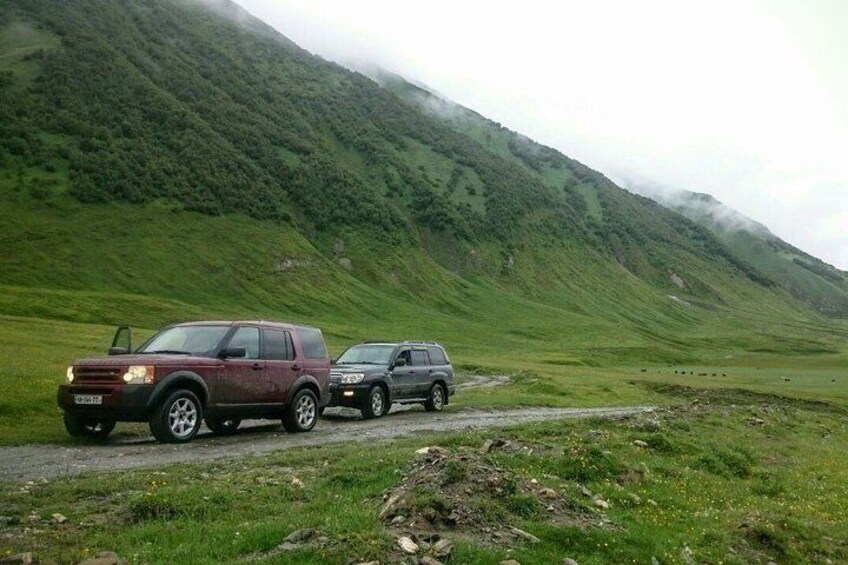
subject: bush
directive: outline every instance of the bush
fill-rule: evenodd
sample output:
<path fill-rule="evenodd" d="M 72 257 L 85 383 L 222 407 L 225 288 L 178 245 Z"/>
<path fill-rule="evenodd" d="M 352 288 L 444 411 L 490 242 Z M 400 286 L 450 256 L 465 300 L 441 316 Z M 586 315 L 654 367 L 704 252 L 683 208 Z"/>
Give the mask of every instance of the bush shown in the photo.
<path fill-rule="evenodd" d="M 701 455 L 696 462 L 696 467 L 707 471 L 713 474 L 729 478 L 735 477 L 740 478 L 747 478 L 752 475 L 753 457 L 748 453 L 741 450 L 732 450 L 721 448 L 716 448 L 712 451 Z"/>
<path fill-rule="evenodd" d="M 510 512 L 523 518 L 530 518 L 539 513 L 541 509 L 541 504 L 535 496 L 531 495 L 518 494 L 510 497 L 507 501 L 506 506 Z"/>

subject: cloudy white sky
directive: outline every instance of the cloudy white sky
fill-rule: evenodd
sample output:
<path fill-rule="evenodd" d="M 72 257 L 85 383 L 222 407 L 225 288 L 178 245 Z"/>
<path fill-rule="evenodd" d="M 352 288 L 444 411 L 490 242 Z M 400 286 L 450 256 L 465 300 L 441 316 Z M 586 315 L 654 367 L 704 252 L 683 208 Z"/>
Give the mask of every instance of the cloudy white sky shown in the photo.
<path fill-rule="evenodd" d="M 681 188 L 710 194 L 767 226 L 777 235 L 844 270 L 848 265 L 848 0 L 748 0 L 688 2 L 669 0 L 554 2 L 527 0 L 521 2 L 337 0 L 238 0 L 244 7 L 311 52 L 352 67 L 376 65 L 426 85 L 453 100 L 598 169 L 626 188 L 647 185 L 668 189 Z"/>

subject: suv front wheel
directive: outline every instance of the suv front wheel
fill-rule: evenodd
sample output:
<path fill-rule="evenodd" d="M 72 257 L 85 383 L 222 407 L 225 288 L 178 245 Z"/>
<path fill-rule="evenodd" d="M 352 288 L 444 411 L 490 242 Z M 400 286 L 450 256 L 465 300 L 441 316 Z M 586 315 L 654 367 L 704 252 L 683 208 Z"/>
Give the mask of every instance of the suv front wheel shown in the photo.
<path fill-rule="evenodd" d="M 387 401 L 384 389 L 378 385 L 374 385 L 370 390 L 366 401 L 361 410 L 364 419 L 378 418 L 384 415 L 387 411 Z"/>
<path fill-rule="evenodd" d="M 440 411 L 443 409 L 445 402 L 445 388 L 440 384 L 436 383 L 431 388 L 427 399 L 424 405 L 426 411 Z"/>
<path fill-rule="evenodd" d="M 203 416 L 201 403 L 196 395 L 188 390 L 180 389 L 170 393 L 163 402 L 158 405 L 151 415 L 149 421 L 151 432 L 157 440 L 167 443 L 180 443 L 190 441 L 197 433 L 200 428 Z"/>
<path fill-rule="evenodd" d="M 282 419 L 283 427 L 290 432 L 305 432 L 311 430 L 315 425 L 318 415 L 318 403 L 316 395 L 309 389 L 304 388 L 298 391 L 295 395 Z"/>

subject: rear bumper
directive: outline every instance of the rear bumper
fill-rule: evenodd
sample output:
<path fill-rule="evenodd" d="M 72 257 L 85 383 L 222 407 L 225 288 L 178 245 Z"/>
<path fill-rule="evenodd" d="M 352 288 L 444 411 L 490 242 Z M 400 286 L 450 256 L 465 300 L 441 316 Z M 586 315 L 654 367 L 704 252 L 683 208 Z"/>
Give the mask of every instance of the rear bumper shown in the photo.
<path fill-rule="evenodd" d="M 148 417 L 148 402 L 154 389 L 154 385 L 128 385 L 122 384 L 78 383 L 80 384 L 61 385 L 58 390 L 57 397 L 57 405 L 63 410 L 74 415 L 99 419 L 106 419 L 118 421 L 146 421 Z M 101 403 L 93 405 L 89 404 L 78 404 L 75 400 L 77 395 L 96 396 L 101 397 Z"/>

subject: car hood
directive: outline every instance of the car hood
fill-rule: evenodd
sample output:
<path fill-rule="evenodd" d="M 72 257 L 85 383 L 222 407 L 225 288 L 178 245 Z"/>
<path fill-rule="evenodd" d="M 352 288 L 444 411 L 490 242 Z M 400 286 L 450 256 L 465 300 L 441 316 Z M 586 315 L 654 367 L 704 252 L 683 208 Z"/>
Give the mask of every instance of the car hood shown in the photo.
<path fill-rule="evenodd" d="M 338 364 L 331 366 L 331 371 L 339 373 L 363 373 L 379 371 L 385 371 L 388 369 L 387 365 L 361 364 Z"/>
<path fill-rule="evenodd" d="M 127 354 L 99 357 L 78 359 L 72 364 L 75 366 L 98 367 L 123 367 L 133 365 L 143 365 L 166 366 L 176 365 L 191 366 L 207 365 L 215 363 L 219 360 L 213 358 L 188 355 L 174 354 Z"/>

